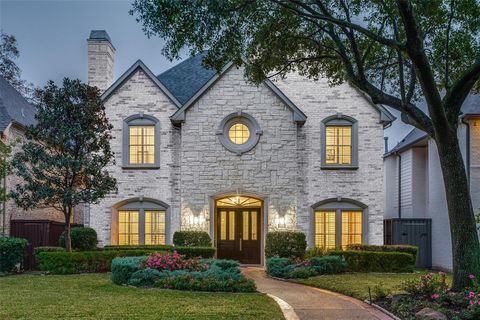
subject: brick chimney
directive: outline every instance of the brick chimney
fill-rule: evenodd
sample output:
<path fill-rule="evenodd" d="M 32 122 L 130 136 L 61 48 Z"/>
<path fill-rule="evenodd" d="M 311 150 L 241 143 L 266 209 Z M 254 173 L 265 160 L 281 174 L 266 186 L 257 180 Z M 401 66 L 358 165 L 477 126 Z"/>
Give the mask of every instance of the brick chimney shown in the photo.
<path fill-rule="evenodd" d="M 91 30 L 90 36 L 87 40 L 88 44 L 88 83 L 89 85 L 98 87 L 103 94 L 111 85 L 113 83 L 114 75 L 114 63 L 115 49 L 108 34 L 105 30 Z"/>

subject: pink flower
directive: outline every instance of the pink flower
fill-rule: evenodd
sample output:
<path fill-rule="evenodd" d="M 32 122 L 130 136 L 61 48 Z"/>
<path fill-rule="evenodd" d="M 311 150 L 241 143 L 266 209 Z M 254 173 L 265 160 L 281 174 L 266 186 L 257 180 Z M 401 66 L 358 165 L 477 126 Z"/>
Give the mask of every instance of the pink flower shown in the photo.
<path fill-rule="evenodd" d="M 468 298 L 474 298 L 475 297 L 475 293 L 471 291 L 470 291 L 468 295 Z"/>
<path fill-rule="evenodd" d="M 470 305 L 474 305 L 476 303 L 472 300 L 470 300 L 469 303 Z"/>
<path fill-rule="evenodd" d="M 435 293 L 431 295 L 431 299 L 435 300 L 439 298 L 441 296 L 439 294 Z"/>
<path fill-rule="evenodd" d="M 469 279 L 473 279 L 472 280 L 476 278 L 475 275 L 471 274 L 469 275 Z"/>
<path fill-rule="evenodd" d="M 439 275 L 444 276 L 446 275 L 446 273 L 441 271 L 440 270 Z"/>

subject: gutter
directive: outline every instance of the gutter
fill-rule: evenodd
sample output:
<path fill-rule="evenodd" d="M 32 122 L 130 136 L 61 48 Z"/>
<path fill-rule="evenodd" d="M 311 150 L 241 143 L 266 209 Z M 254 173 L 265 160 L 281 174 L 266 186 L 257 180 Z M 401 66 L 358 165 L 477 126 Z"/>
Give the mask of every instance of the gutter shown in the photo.
<path fill-rule="evenodd" d="M 469 122 L 466 122 L 465 119 L 465 115 L 460 117 L 461 123 L 464 123 L 462 124 L 466 125 L 466 156 L 465 154 L 466 160 L 466 167 L 467 179 L 470 186 L 470 147 L 471 149 L 470 142 L 470 126 Z"/>

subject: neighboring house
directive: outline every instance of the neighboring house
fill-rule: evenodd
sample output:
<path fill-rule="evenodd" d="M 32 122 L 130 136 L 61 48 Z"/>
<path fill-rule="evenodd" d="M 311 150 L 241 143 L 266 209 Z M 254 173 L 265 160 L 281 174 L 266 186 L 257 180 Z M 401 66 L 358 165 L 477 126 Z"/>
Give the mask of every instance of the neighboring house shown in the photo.
<path fill-rule="evenodd" d="M 106 31 L 92 31 L 88 43 L 88 81 L 102 91 L 107 115 L 113 127 L 111 145 L 117 162 L 108 169 L 118 181 L 118 192 L 111 194 L 97 204 L 93 204 L 85 214 L 85 224 L 96 229 L 100 245 L 170 244 L 175 230 L 203 230 L 209 233 L 217 249 L 218 257 L 238 259 L 244 263 L 263 264 L 263 251 L 266 232 L 270 230 L 300 230 L 306 234 L 309 246 L 335 247 L 355 243 L 383 244 L 383 129 L 395 118 L 381 107 L 374 105 L 360 92 L 348 84 L 330 87 L 325 79 L 314 81 L 293 74 L 275 84 L 268 80 L 257 87 L 244 79 L 244 70 L 227 64 L 219 75 L 202 67 L 202 55 L 193 56 L 156 77 L 141 61 L 137 61 L 118 79 L 113 81 L 115 50 Z"/>
<path fill-rule="evenodd" d="M 11 155 L 20 150 L 24 135 L 26 126 L 31 125 L 35 123 L 35 107 L 30 103 L 0 75 L 0 137 L 2 141 L 12 147 Z M 63 214 L 50 208 L 38 208 L 30 210 L 24 210 L 16 206 L 12 200 L 8 200 L 6 203 L 2 203 L 0 211 L 0 234 L 10 234 L 10 220 L 46 220 L 59 221 L 64 222 Z M 1 182 L 6 188 L 7 192 L 13 189 L 17 183 L 21 182 L 20 178 L 13 175 L 9 175 L 6 180 Z M 76 215 L 76 222 L 81 222 L 83 217 Z"/>
<path fill-rule="evenodd" d="M 385 155 L 384 159 L 385 171 L 385 219 L 395 218 L 408 219 L 414 218 L 423 219 L 431 219 L 432 237 L 432 266 L 436 268 L 452 270 L 452 251 L 448 212 L 442 174 L 435 142 L 419 129 L 413 129 L 401 142 Z M 470 185 L 470 190 L 475 213 L 480 213 L 480 95 L 470 95 L 466 100 L 462 108 L 462 114 L 459 120 L 458 135 Z"/>

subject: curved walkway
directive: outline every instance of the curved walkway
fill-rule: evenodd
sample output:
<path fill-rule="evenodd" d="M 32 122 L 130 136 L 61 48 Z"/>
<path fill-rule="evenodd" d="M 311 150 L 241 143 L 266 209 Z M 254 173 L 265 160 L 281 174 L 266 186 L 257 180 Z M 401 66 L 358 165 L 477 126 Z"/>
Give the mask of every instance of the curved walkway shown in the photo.
<path fill-rule="evenodd" d="M 392 320 L 392 318 L 365 303 L 350 297 L 324 290 L 303 285 L 273 279 L 266 276 L 262 268 L 247 267 L 242 269 L 243 273 L 249 278 L 254 280 L 258 291 L 278 297 L 288 303 L 294 310 L 298 318 L 292 317 L 289 319 L 304 319 L 313 320 L 317 319 L 326 320 L 347 320 L 352 319 L 371 320 Z"/>

